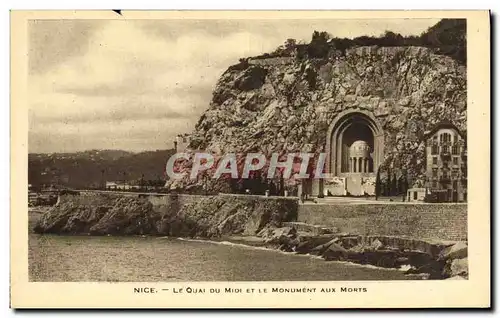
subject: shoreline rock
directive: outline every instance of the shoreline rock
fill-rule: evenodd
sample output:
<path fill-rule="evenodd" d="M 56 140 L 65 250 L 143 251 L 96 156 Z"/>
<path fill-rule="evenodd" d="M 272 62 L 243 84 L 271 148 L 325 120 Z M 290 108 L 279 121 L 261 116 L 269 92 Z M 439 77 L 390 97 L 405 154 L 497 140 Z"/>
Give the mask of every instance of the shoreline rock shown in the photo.
<path fill-rule="evenodd" d="M 219 196 L 208 197 L 180 205 L 173 200 L 160 211 L 145 197 L 101 196 L 89 199 L 82 196 L 63 196 L 57 205 L 41 214 L 31 212 L 30 217 L 38 221 L 29 221 L 35 233 L 44 233 L 74 235 L 144 235 L 194 238 L 198 237 L 211 240 L 219 240 L 226 237 L 239 237 L 239 242 L 246 245 L 259 246 L 299 254 L 307 254 L 319 256 L 328 261 L 344 261 L 386 268 L 394 268 L 409 267 L 406 273 L 419 278 L 434 279 L 446 279 L 454 277 L 468 278 L 467 242 L 449 242 L 417 239 L 405 237 L 374 235 L 363 236 L 346 233 L 339 233 L 336 229 L 293 222 L 296 216 L 296 200 L 262 200 L 258 198 L 230 196 L 225 197 Z M 245 237 L 253 238 L 251 244 Z"/>
<path fill-rule="evenodd" d="M 328 234 L 315 234 L 298 231 L 293 227 L 287 226 L 279 228 L 267 228 L 257 234 L 265 246 L 283 251 L 320 256 L 327 261 L 346 261 L 366 265 L 372 265 L 383 268 L 401 268 L 408 265 L 407 274 L 423 279 L 446 279 L 458 276 L 464 279 L 468 278 L 467 242 L 448 242 L 417 240 L 410 238 L 398 237 L 350 235 L 346 233 Z"/>
<path fill-rule="evenodd" d="M 187 237 L 199 237 L 215 238 L 224 235 L 254 235 L 267 227 L 280 227 L 282 223 L 296 219 L 298 201 L 294 200 L 283 199 L 263 200 L 254 197 L 234 196 L 212 196 L 202 197 L 180 205 L 176 196 L 171 196 L 164 202 L 154 205 L 147 197 L 127 196 L 108 194 L 101 194 L 96 196 L 79 196 L 65 195 L 60 197 L 59 203 L 42 214 L 34 227 L 36 233 L 109 235 L 153 235 Z"/>

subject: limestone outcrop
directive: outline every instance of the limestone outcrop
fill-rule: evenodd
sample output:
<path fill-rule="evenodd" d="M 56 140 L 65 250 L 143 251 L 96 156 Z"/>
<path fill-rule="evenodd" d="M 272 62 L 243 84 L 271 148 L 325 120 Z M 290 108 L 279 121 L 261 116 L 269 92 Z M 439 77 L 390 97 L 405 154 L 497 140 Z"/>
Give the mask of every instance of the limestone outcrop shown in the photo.
<path fill-rule="evenodd" d="M 281 226 L 282 222 L 296 219 L 297 207 L 297 200 L 278 199 L 262 200 L 251 197 L 225 196 L 216 196 L 204 197 L 181 205 L 177 203 L 175 195 L 169 197 L 162 206 L 155 206 L 145 197 L 100 194 L 95 196 L 62 196 L 59 203 L 44 213 L 33 228 L 36 233 L 111 235 L 164 235 L 184 237 L 194 237 L 215 238 L 225 235 L 241 234 L 248 235 L 254 235 L 266 227 L 276 227 Z"/>
<path fill-rule="evenodd" d="M 450 242 L 421 240 L 412 238 L 388 236 L 364 236 L 345 233 L 313 234 L 309 232 L 297 231 L 295 226 L 285 226 L 280 228 L 267 228 L 258 233 L 266 246 L 288 252 L 294 252 L 300 254 L 308 254 L 320 256 L 327 261 L 347 261 L 360 264 L 367 264 L 389 268 L 408 268 L 406 273 L 420 279 L 468 279 L 468 270 L 467 247 L 466 242 Z"/>
<path fill-rule="evenodd" d="M 261 57 L 244 59 L 238 64 L 230 67 L 222 74 L 215 87 L 209 107 L 201 117 L 194 130 L 189 148 L 193 151 L 204 150 L 217 154 L 227 153 L 272 152 L 321 152 L 326 143 L 328 126 L 340 112 L 348 110 L 363 110 L 372 113 L 384 131 L 385 152 L 383 166 L 407 170 L 412 184 L 418 186 L 424 178 L 425 158 L 425 132 L 441 121 L 448 120 L 465 133 L 466 129 L 466 67 L 448 56 L 435 54 L 431 49 L 420 47 L 389 47 L 368 46 L 349 48 L 342 52 L 332 48 L 325 58 L 298 58 L 293 56 L 265 58 Z M 184 188 L 193 183 L 204 184 L 207 189 L 216 192 L 221 189 L 221 184 L 209 179 L 192 181 L 193 180 L 173 180 L 167 183 L 168 188 Z"/>

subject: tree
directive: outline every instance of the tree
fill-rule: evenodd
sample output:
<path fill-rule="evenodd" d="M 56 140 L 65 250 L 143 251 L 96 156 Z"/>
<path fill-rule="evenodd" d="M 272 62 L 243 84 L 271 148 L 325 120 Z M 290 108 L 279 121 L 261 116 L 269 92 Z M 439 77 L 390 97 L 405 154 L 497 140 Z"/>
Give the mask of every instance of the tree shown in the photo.
<path fill-rule="evenodd" d="M 385 185 L 385 191 L 384 195 L 386 196 L 390 196 L 391 194 L 391 174 L 390 170 L 387 174 L 387 177 Z"/>
<path fill-rule="evenodd" d="M 420 39 L 421 43 L 425 46 L 437 49 L 437 53 L 448 55 L 466 65 L 466 28 L 467 30 L 466 19 L 443 19 L 423 33 L 421 34 Z"/>
<path fill-rule="evenodd" d="M 280 173 L 279 176 L 279 194 L 280 196 L 284 196 L 284 192 L 285 188 L 284 185 L 284 178 L 282 173 Z"/>
<path fill-rule="evenodd" d="M 106 169 L 101 169 L 101 180 L 102 188 L 105 189 L 106 189 L 106 182 L 104 178 L 105 170 Z"/>
<path fill-rule="evenodd" d="M 327 56 L 328 54 L 329 49 L 328 44 L 328 40 L 330 39 L 330 35 L 326 32 L 322 32 L 314 31 L 312 36 L 312 40 L 308 46 L 308 53 L 309 57 L 314 58 L 323 58 Z"/>
<path fill-rule="evenodd" d="M 391 188 L 391 196 L 398 195 L 399 195 L 397 180 L 396 174 L 394 174 L 392 179 Z"/>
<path fill-rule="evenodd" d="M 144 183 L 144 174 L 141 174 L 140 184 L 140 188 L 143 189 L 145 184 Z"/>
<path fill-rule="evenodd" d="M 386 31 L 381 39 L 381 40 L 384 45 L 391 46 L 398 46 L 403 45 L 403 41 L 404 39 L 401 34 L 397 34 L 391 31 Z"/>
<path fill-rule="evenodd" d="M 286 40 L 284 44 L 284 49 L 288 51 L 294 49 L 297 44 L 297 43 L 296 39 L 290 38 Z"/>
<path fill-rule="evenodd" d="M 378 198 L 381 194 L 382 186 L 380 176 L 380 169 L 381 168 L 377 169 L 376 179 L 375 186 L 375 192 L 376 200 L 378 200 Z"/>
<path fill-rule="evenodd" d="M 407 191 L 409 187 L 408 184 L 407 176 L 406 172 L 402 174 L 401 181 L 401 193 L 403 196 L 403 201 L 405 200 Z"/>

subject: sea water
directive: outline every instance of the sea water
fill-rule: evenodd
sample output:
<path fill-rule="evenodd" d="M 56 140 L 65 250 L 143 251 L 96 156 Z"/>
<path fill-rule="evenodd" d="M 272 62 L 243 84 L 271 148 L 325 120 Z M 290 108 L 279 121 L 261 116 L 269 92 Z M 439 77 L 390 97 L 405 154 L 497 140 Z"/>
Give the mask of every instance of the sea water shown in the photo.
<path fill-rule="evenodd" d="M 84 281 L 91 282 L 100 281 L 123 282 L 222 281 L 311 281 L 366 280 L 400 280 L 409 279 L 402 270 L 386 269 L 341 262 L 326 261 L 317 257 L 287 253 L 225 242 L 214 242 L 158 237 L 67 236 L 30 234 L 29 239 L 29 281 Z"/>

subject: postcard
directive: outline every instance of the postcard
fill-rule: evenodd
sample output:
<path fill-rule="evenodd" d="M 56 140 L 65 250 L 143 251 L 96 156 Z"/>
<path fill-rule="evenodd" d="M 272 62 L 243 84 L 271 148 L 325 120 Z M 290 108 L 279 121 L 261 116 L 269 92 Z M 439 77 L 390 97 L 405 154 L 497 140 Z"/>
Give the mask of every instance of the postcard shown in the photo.
<path fill-rule="evenodd" d="M 11 307 L 23 308 L 490 308 L 490 13 L 486 11 L 11 11 Z"/>

